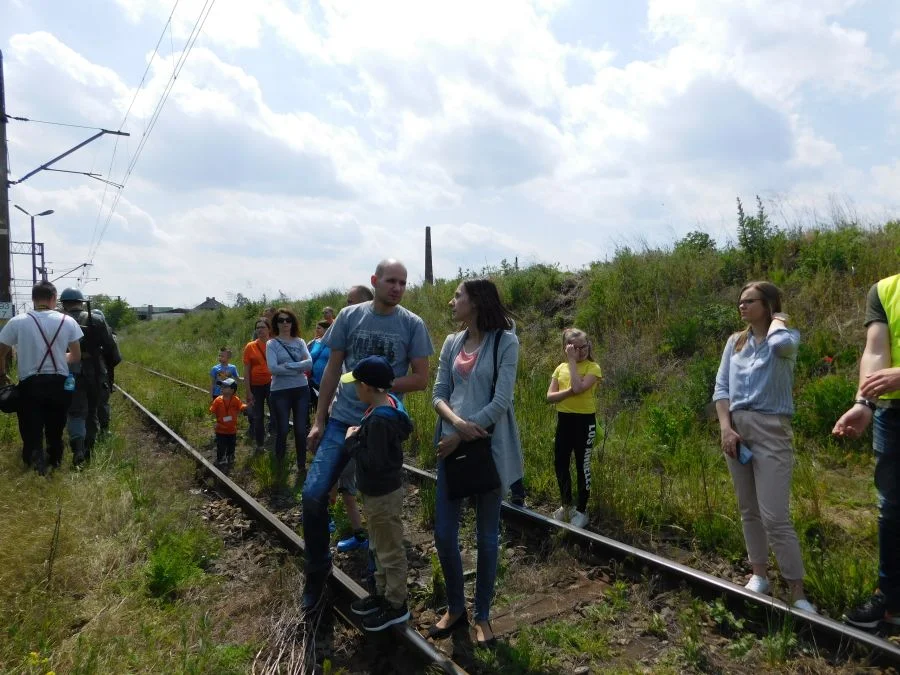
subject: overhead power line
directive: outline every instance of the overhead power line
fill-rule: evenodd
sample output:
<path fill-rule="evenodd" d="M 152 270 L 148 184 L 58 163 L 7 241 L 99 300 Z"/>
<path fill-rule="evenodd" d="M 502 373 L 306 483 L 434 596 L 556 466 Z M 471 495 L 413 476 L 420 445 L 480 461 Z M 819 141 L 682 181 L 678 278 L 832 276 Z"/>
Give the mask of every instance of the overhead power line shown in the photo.
<path fill-rule="evenodd" d="M 179 75 L 203 29 L 205 23 L 215 4 L 215 0 L 206 0 L 187 40 L 186 45 L 180 56 L 155 109 L 151 116 L 150 121 L 129 164 L 121 183 L 123 187 L 117 191 L 105 223 L 90 255 L 90 262 L 92 263 L 121 198 L 122 193 L 138 161 L 155 126 Z"/>
<path fill-rule="evenodd" d="M 119 126 L 120 132 L 126 123 L 136 100 L 143 87 L 154 60 L 159 51 L 159 47 L 165 35 L 167 28 L 170 29 L 172 19 L 180 1 L 181 0 L 175 0 L 173 7 L 161 32 L 153 51 L 130 103 Z M 95 239 L 104 207 L 109 185 L 106 185 L 104 189 L 94 226 L 88 248 L 89 252 L 93 249 Z M 108 170 L 106 175 L 112 178 L 112 171 L 120 138 L 116 138 Z M 117 189 L 124 189 L 124 181 Z M 99 240 L 97 244 L 99 247 Z"/>
<path fill-rule="evenodd" d="M 56 122 L 50 121 L 40 120 L 19 116 L 8 115 L 7 118 L 18 121 L 66 127 L 87 129 L 96 130 L 102 130 L 101 127 L 83 125 L 77 124 Z"/>

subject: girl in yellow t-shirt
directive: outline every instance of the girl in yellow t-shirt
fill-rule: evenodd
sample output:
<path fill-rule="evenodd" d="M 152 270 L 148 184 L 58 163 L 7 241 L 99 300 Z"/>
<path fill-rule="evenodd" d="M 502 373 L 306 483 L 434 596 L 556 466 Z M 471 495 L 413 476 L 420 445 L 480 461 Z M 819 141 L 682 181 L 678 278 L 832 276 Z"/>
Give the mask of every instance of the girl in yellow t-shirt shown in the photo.
<path fill-rule="evenodd" d="M 566 360 L 555 369 L 546 396 L 547 402 L 555 404 L 558 416 L 555 440 L 555 469 L 561 495 L 562 506 L 551 515 L 554 519 L 566 521 L 570 516 L 569 512 L 572 505 L 572 490 L 570 472 L 570 457 L 574 452 L 578 485 L 578 500 L 570 522 L 577 527 L 585 527 L 589 521 L 586 512 L 591 480 L 590 461 L 596 433 L 596 406 L 595 391 L 602 377 L 601 369 L 593 359 L 592 347 L 586 332 L 576 328 L 569 328 L 563 331 L 563 343 Z"/>

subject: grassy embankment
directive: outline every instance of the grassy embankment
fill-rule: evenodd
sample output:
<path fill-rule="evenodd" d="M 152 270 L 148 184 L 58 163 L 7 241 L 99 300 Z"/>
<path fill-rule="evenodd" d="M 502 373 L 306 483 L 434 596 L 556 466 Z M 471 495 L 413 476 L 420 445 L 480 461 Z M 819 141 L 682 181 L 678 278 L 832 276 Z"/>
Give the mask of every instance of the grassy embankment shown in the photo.
<path fill-rule="evenodd" d="M 115 397 L 113 435 L 98 444 L 91 466 L 77 473 L 70 469 L 71 455 L 67 450 L 66 465 L 46 479 L 24 469 L 19 454 L 20 445 L 14 416 L 0 416 L 0 564 L 0 672 L 40 675 L 47 673 L 199 672 L 244 673 L 264 637 L 246 626 L 236 612 L 223 579 L 209 568 L 222 546 L 217 534 L 202 521 L 198 508 L 203 499 L 188 492 L 194 480 L 193 466 L 186 458 L 149 452 L 140 421 L 119 397 Z"/>
<path fill-rule="evenodd" d="M 593 462 L 592 522 L 604 531 L 640 541 L 674 537 L 702 554 L 709 552 L 737 561 L 745 555 L 731 482 L 718 447 L 718 427 L 707 415 L 713 380 L 727 335 L 740 327 L 736 304 L 740 288 L 748 279 L 768 278 L 785 290 L 785 308 L 802 335 L 795 382 L 797 463 L 794 476 L 792 508 L 807 565 L 807 583 L 812 599 L 834 616 L 870 591 L 876 568 L 875 500 L 869 437 L 853 443 L 833 441 L 828 432 L 854 393 L 857 363 L 865 339 L 862 324 L 865 293 L 872 282 L 896 271 L 900 249 L 900 222 L 869 229 L 843 224 L 818 230 L 778 232 L 760 211 L 756 216 L 741 216 L 738 245 L 718 250 L 704 233 L 691 233 L 669 250 L 619 250 L 612 259 L 573 274 L 543 265 L 517 271 L 505 263 L 489 271 L 517 316 L 522 349 L 515 403 L 526 457 L 526 481 L 532 502 L 555 506 L 558 497 L 552 465 L 554 414 L 543 399 L 553 367 L 562 360 L 560 328 L 574 323 L 587 330 L 595 340 L 597 358 L 605 374 L 600 400 L 601 429 Z M 238 308 L 130 327 L 121 340 L 125 357 L 204 386 L 220 344 L 232 346 L 237 364 L 261 307 L 280 302 L 263 300 Z M 441 279 L 433 286 L 409 288 L 403 304 L 424 318 L 438 352 L 446 334 L 453 330 L 446 304 L 458 281 Z M 435 464 L 430 442 L 435 418 L 426 395 L 416 393 L 406 399 L 416 427 L 409 454 L 424 467 Z M 343 289 L 301 301 L 280 300 L 296 309 L 308 337 L 324 305 L 342 306 Z M 201 402 L 169 406 L 175 423 L 206 414 Z"/>

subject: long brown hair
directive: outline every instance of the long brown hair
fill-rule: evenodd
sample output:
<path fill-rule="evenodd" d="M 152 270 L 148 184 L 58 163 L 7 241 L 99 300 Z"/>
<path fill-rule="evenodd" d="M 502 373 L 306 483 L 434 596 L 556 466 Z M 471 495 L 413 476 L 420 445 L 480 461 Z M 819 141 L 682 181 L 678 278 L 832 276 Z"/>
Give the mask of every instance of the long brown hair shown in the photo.
<path fill-rule="evenodd" d="M 771 322 L 771 318 L 774 313 L 782 312 L 782 293 L 780 289 L 772 283 L 767 281 L 752 281 L 744 285 L 740 292 L 739 297 L 747 290 L 752 289 L 757 290 L 761 295 L 763 304 L 767 310 L 768 314 L 768 321 Z M 739 333 L 734 345 L 734 353 L 740 352 L 747 342 L 752 327 L 748 325 L 744 330 Z"/>
<path fill-rule="evenodd" d="M 510 330 L 513 326 L 513 316 L 504 305 L 494 282 L 486 278 L 464 280 L 462 284 L 468 297 L 476 309 L 477 315 L 476 321 L 478 330 L 482 333 L 497 330 Z"/>

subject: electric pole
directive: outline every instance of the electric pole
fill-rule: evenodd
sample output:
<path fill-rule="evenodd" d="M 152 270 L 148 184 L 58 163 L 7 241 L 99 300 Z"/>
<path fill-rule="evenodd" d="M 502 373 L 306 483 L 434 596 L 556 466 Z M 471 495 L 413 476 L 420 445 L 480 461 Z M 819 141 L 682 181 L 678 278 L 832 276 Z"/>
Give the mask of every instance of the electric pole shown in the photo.
<path fill-rule="evenodd" d="M 7 123 L 2 51 L 0 51 L 0 320 L 10 318 L 13 314 L 11 288 L 10 218 L 9 213 L 9 197 L 8 193 L 9 177 L 7 135 L 6 131 Z"/>

